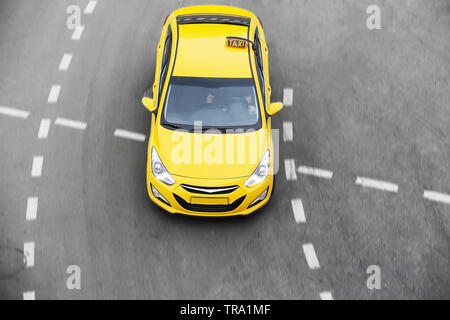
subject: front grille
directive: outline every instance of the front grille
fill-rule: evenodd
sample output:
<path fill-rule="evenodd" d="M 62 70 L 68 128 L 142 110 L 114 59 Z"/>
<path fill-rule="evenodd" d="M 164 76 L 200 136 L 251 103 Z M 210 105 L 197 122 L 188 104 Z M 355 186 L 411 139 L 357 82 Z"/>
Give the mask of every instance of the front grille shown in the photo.
<path fill-rule="evenodd" d="M 187 24 L 206 23 L 229 24 L 246 26 L 250 26 L 251 20 L 250 18 L 240 16 L 228 15 L 213 15 L 202 14 L 198 15 L 183 15 L 177 16 L 177 24 Z"/>
<path fill-rule="evenodd" d="M 190 211 L 203 212 L 225 212 L 232 211 L 239 207 L 240 204 L 244 201 L 245 197 L 246 196 L 243 196 L 232 203 L 228 205 L 213 205 L 195 204 L 191 204 L 187 202 L 182 198 L 175 194 L 173 194 L 178 203 L 185 209 Z"/>
<path fill-rule="evenodd" d="M 234 185 L 236 186 L 216 187 L 203 187 L 187 185 L 182 184 L 181 186 L 187 191 L 192 193 L 201 194 L 209 194 L 213 195 L 222 194 L 228 194 L 236 190 L 240 186 Z"/>

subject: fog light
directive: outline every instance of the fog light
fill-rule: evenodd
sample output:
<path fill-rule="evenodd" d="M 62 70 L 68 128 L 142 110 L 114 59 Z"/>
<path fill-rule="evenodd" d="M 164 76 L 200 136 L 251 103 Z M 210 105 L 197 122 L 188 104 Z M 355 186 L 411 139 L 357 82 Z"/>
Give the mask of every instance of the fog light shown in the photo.
<path fill-rule="evenodd" d="M 264 191 L 250 204 L 249 208 L 257 204 L 262 201 L 266 198 L 268 192 L 268 188 L 266 188 L 265 191 Z"/>
<path fill-rule="evenodd" d="M 165 199 L 159 191 L 152 185 L 151 186 L 152 192 L 154 196 L 166 204 L 170 206 L 169 202 Z"/>

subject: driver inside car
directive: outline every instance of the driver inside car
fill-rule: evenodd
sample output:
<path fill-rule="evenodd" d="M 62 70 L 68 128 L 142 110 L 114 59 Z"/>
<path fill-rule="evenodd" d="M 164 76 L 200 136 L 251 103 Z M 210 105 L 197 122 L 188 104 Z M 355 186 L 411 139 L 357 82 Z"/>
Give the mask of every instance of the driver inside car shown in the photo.
<path fill-rule="evenodd" d="M 204 98 L 199 108 L 193 113 L 192 117 L 194 121 L 202 121 L 202 125 L 209 127 L 211 122 L 225 122 L 224 125 L 226 125 L 226 122 L 233 120 L 227 112 L 226 106 L 218 103 L 218 100 L 214 94 L 211 90 L 207 90 Z"/>
<path fill-rule="evenodd" d="M 238 97 L 232 98 L 229 108 L 229 113 L 232 118 L 237 121 L 248 119 L 252 119 L 256 117 L 257 111 L 253 96 L 246 90 L 241 92 Z"/>
<path fill-rule="evenodd" d="M 256 109 L 255 102 L 254 104 L 253 97 L 251 95 L 247 95 L 245 98 L 245 100 L 247 103 L 247 110 L 249 115 L 255 115 L 257 110 Z"/>

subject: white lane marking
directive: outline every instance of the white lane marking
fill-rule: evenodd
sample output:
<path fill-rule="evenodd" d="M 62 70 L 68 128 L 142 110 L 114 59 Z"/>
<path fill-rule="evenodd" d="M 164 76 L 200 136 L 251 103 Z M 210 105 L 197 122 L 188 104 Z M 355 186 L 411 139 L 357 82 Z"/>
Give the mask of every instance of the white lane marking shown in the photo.
<path fill-rule="evenodd" d="M 87 123 L 79 121 L 72 120 L 64 118 L 57 118 L 55 121 L 55 125 L 57 125 L 71 128 L 81 130 L 85 130 L 87 126 Z"/>
<path fill-rule="evenodd" d="M 294 215 L 296 223 L 304 223 L 306 222 L 306 218 L 303 206 L 301 199 L 292 199 L 291 201 Z"/>
<path fill-rule="evenodd" d="M 33 242 L 25 242 L 24 245 L 24 251 L 26 267 L 29 268 L 34 267 L 35 261 L 35 243 Z"/>
<path fill-rule="evenodd" d="M 297 169 L 297 171 L 301 174 L 309 175 L 321 178 L 330 179 L 332 178 L 333 174 L 333 172 L 328 170 L 317 168 L 310 167 L 304 166 L 299 166 Z"/>
<path fill-rule="evenodd" d="M 293 89 L 291 88 L 284 88 L 283 91 L 283 105 L 287 107 L 291 107 L 293 104 Z"/>
<path fill-rule="evenodd" d="M 288 121 L 284 121 L 286 122 L 283 122 L 283 138 L 284 142 L 289 142 L 293 141 L 293 126 L 292 122 Z"/>
<path fill-rule="evenodd" d="M 364 187 L 367 187 L 381 190 L 391 192 L 397 193 L 399 188 L 399 186 L 395 184 L 389 182 L 362 177 L 357 177 L 356 181 L 355 183 Z"/>
<path fill-rule="evenodd" d="M 16 117 L 20 118 L 25 119 L 29 116 L 29 112 L 14 108 L 7 107 L 3 106 L 0 106 L 0 114 L 6 115 L 9 116 Z"/>
<path fill-rule="evenodd" d="M 320 268 L 319 262 L 316 255 L 313 245 L 310 242 L 309 244 L 305 244 L 303 245 L 303 249 L 308 265 L 310 269 L 316 269 Z"/>
<path fill-rule="evenodd" d="M 58 100 L 61 88 L 61 86 L 59 85 L 52 85 L 48 98 L 48 103 L 56 103 Z"/>
<path fill-rule="evenodd" d="M 43 156 L 34 156 L 33 159 L 32 166 L 31 177 L 41 177 L 44 158 Z"/>
<path fill-rule="evenodd" d="M 49 119 L 42 119 L 40 125 L 38 133 L 38 139 L 45 139 L 48 137 L 49 129 L 51 124 L 51 120 Z"/>
<path fill-rule="evenodd" d="M 445 203 L 450 204 L 450 195 L 442 193 L 429 190 L 425 190 L 423 196 L 425 198 L 429 200 Z"/>
<path fill-rule="evenodd" d="M 116 129 L 113 136 L 137 141 L 141 141 L 141 142 L 145 141 L 146 137 L 145 135 L 129 131 L 120 129 Z"/>
<path fill-rule="evenodd" d="M 295 166 L 295 162 L 294 159 L 285 159 L 285 166 L 286 178 L 288 181 L 297 180 L 296 170 Z"/>
<path fill-rule="evenodd" d="M 72 58 L 72 54 L 67 53 L 65 54 L 64 54 L 61 60 L 59 67 L 59 71 L 67 71 L 70 65 Z"/>
<path fill-rule="evenodd" d="M 321 292 L 320 295 L 321 300 L 334 300 L 331 292 L 327 291 L 323 292 Z"/>
<path fill-rule="evenodd" d="M 37 215 L 38 203 L 38 198 L 36 197 L 29 197 L 27 200 L 26 219 L 28 221 L 32 221 L 36 220 Z"/>
<path fill-rule="evenodd" d="M 35 291 L 25 291 L 27 292 L 23 292 L 23 300 L 33 300 L 37 299 L 35 297 Z"/>
<path fill-rule="evenodd" d="M 84 14 L 92 14 L 97 4 L 97 1 L 89 1 L 89 2 L 84 11 Z"/>
<path fill-rule="evenodd" d="M 75 28 L 72 35 L 72 40 L 80 40 L 80 39 L 85 28 L 85 27 L 80 25 L 80 26 L 75 27 Z"/>

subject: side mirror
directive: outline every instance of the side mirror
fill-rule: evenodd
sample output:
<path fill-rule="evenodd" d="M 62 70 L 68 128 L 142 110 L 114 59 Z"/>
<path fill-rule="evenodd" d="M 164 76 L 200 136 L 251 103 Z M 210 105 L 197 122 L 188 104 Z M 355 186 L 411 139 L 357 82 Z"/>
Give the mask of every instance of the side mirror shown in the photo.
<path fill-rule="evenodd" d="M 283 106 L 283 103 L 279 102 L 274 102 L 276 103 L 271 103 L 268 108 L 267 113 L 271 116 L 275 115 L 277 113 L 282 110 Z"/>
<path fill-rule="evenodd" d="M 147 97 L 143 97 L 142 99 L 142 103 L 150 112 L 154 112 L 156 110 L 156 106 L 154 104 L 153 99 Z"/>
<path fill-rule="evenodd" d="M 152 98 L 153 96 L 153 94 L 151 88 L 149 88 L 143 93 L 142 103 L 150 112 L 154 112 L 156 110 L 156 106 L 154 106 L 154 102 Z"/>

